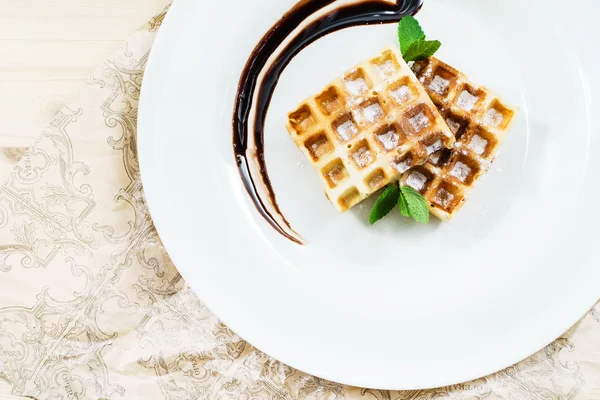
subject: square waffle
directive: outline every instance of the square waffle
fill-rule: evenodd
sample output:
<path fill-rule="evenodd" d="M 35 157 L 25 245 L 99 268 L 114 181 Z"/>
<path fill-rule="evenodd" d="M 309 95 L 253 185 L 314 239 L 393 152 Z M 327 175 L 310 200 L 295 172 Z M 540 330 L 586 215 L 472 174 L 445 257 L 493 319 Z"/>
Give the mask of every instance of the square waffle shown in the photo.
<path fill-rule="evenodd" d="M 449 220 L 454 217 L 471 193 L 477 181 L 488 169 L 495 157 L 502 142 L 511 128 L 519 109 L 507 104 L 489 89 L 476 85 L 465 75 L 434 57 L 414 63 L 412 69 L 456 137 L 456 144 L 452 150 L 444 149 L 431 156 L 428 162 L 405 173 L 402 178 L 402 183 L 411 186 L 422 194 L 429 203 L 431 213 L 443 220 Z"/>
<path fill-rule="evenodd" d="M 387 184 L 398 180 L 405 171 L 414 166 L 426 162 L 429 156 L 444 148 L 452 148 L 455 137 L 422 86 L 404 61 L 396 48 L 385 49 L 378 57 L 366 60 L 326 86 L 322 92 L 303 101 L 297 109 L 288 114 L 287 128 L 292 138 L 318 172 L 328 198 L 341 213 L 348 210 Z"/>

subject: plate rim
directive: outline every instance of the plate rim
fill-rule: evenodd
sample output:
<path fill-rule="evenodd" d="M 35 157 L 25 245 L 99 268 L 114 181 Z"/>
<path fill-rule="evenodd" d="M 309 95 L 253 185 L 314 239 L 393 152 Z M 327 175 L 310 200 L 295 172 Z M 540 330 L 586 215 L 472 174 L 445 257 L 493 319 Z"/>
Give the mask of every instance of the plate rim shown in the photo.
<path fill-rule="evenodd" d="M 154 161 L 149 157 L 150 152 L 143 149 L 149 147 L 148 141 L 151 135 L 144 133 L 153 130 L 148 124 L 149 118 L 145 117 L 155 102 L 151 93 L 155 90 L 155 84 L 149 82 L 155 81 L 160 74 L 162 53 L 169 42 L 169 38 L 177 36 L 174 21 L 185 12 L 184 4 L 191 4 L 191 1 L 175 0 L 165 18 L 158 33 L 148 59 L 140 94 L 138 122 L 138 135 L 137 146 L 141 180 L 143 184 L 147 203 L 155 226 L 158 233 L 165 230 L 165 222 L 163 217 L 156 217 L 157 190 L 154 183 L 149 183 L 152 179 L 147 177 L 150 169 L 149 164 Z M 238 326 L 234 317 L 223 311 L 219 304 L 223 301 L 216 292 L 207 290 L 198 290 L 198 296 L 201 300 L 215 315 L 221 321 L 254 347 L 274 358 L 300 371 L 325 379 L 347 385 L 362 387 L 373 387 L 372 380 L 367 377 L 354 381 L 348 381 L 325 371 L 315 370 L 313 366 L 299 365 L 286 354 L 282 354 L 279 350 L 271 347 L 268 343 L 268 338 L 260 338 L 244 326 Z M 431 385 L 414 387 L 408 386 L 397 387 L 392 383 L 384 385 L 377 385 L 377 389 L 392 390 L 416 390 L 437 388 L 470 381 L 495 373 L 531 356 L 546 347 L 576 324 L 598 301 L 597 296 L 589 296 L 591 299 L 581 299 L 581 303 L 587 303 L 586 310 L 582 315 L 572 318 L 566 327 L 562 325 L 552 332 L 545 335 L 543 340 L 537 341 L 545 343 L 534 350 L 518 356 L 517 360 L 509 363 L 499 368 L 495 367 L 488 371 L 480 374 L 464 376 L 458 380 L 454 378 L 449 380 L 432 380 Z M 167 249 L 175 238 L 171 237 L 164 239 L 161 235 L 161 240 Z M 174 253 L 169 255 L 176 266 L 180 254 Z M 185 279 L 188 272 L 187 268 L 177 269 Z M 196 282 L 188 284 L 196 293 L 196 287 L 203 286 Z"/>

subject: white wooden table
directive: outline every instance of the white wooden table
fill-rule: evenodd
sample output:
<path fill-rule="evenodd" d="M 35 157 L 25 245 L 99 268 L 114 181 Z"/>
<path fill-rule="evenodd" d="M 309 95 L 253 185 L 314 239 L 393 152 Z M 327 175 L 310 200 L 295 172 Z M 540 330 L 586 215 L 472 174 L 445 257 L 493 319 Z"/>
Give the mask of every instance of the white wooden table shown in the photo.
<path fill-rule="evenodd" d="M 97 65 L 130 34 L 147 21 L 150 17 L 164 8 L 169 0 L 0 0 L 0 146 L 28 146 L 53 115 L 57 107 L 62 104 L 61 96 L 71 93 L 77 82 L 88 78 L 93 68 Z"/>
<path fill-rule="evenodd" d="M 169 0 L 0 0 L 0 147 L 28 147 L 64 103 L 63 97 L 70 94 L 79 82 L 88 79 L 92 70 L 128 36 L 166 6 Z M 0 380 L 0 400 L 18 398 L 8 395 L 9 387 Z"/>

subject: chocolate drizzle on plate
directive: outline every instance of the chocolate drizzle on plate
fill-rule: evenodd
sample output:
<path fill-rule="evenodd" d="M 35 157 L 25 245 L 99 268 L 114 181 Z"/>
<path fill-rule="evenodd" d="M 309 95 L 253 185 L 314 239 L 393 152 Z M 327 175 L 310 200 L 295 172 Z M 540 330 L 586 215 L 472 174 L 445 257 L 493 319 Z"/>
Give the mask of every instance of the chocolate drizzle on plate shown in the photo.
<path fill-rule="evenodd" d="M 264 125 L 269 105 L 281 74 L 293 58 L 308 45 L 329 34 L 349 27 L 374 24 L 397 23 L 403 16 L 416 14 L 422 5 L 423 0 L 301 0 L 290 10 L 264 35 L 251 54 L 242 73 L 238 87 L 233 118 L 233 146 L 240 175 L 246 189 L 257 209 L 267 222 L 283 236 L 296 243 L 303 244 L 301 236 L 293 230 L 279 208 L 267 171 L 264 155 Z"/>

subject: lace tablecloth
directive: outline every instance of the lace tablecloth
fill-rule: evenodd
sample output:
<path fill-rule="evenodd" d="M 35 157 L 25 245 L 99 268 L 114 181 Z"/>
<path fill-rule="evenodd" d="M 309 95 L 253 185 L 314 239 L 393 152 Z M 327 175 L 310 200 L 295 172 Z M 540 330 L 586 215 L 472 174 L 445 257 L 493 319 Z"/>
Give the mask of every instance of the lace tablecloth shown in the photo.
<path fill-rule="evenodd" d="M 166 11 L 130 37 L 112 57 L 105 61 L 29 149 L 5 149 L 0 160 L 2 166 L 15 166 L 0 190 L 0 377 L 12 385 L 14 394 L 42 399 L 383 399 L 600 399 L 600 304 L 563 336 L 532 357 L 496 374 L 471 382 L 433 390 L 394 392 L 348 387 L 304 374 L 263 354 L 223 325 L 188 287 L 167 256 L 155 230 L 145 202 L 136 155 L 136 118 L 141 83 L 150 48 Z"/>

